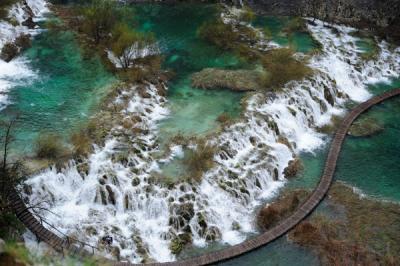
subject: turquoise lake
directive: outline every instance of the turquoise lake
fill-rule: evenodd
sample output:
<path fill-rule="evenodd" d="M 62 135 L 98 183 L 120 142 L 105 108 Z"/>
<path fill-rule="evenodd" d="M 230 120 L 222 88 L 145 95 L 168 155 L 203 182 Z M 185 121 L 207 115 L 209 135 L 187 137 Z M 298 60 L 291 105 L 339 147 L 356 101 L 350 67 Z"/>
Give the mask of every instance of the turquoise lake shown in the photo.
<path fill-rule="evenodd" d="M 20 154 L 31 154 L 35 140 L 40 132 L 50 132 L 60 134 L 68 141 L 68 135 L 86 121 L 93 113 L 107 90 L 117 79 L 106 70 L 97 56 L 85 53 L 81 48 L 71 32 L 53 32 L 45 31 L 33 40 L 33 46 L 23 54 L 36 74 L 36 78 L 14 88 L 8 93 L 12 104 L 0 113 L 2 118 L 10 118 L 18 115 L 19 119 L 15 129 L 16 140 L 14 148 Z M 168 118 L 160 122 L 160 137 L 165 141 L 177 134 L 204 136 L 219 130 L 220 126 L 216 120 L 219 115 L 226 113 L 233 117 L 239 117 L 241 110 L 241 101 L 246 94 L 222 90 L 199 90 L 191 87 L 190 75 L 207 67 L 213 67 L 233 69 L 241 67 L 241 63 L 233 54 L 221 51 L 217 48 L 199 39 L 197 35 L 197 28 L 205 21 L 212 18 L 216 13 L 215 5 L 180 4 L 176 5 L 142 4 L 132 7 L 132 25 L 143 31 L 154 33 L 165 58 L 164 68 L 172 70 L 176 75 L 169 85 L 168 104 L 171 113 Z M 373 108 L 365 115 L 375 118 L 384 124 L 385 131 L 370 137 L 347 137 L 339 161 L 335 178 L 361 189 L 367 195 L 381 199 L 400 201 L 400 104 L 400 99 L 394 99 Z M 312 253 L 281 238 L 272 244 L 220 265 L 318 265 L 318 258 Z M 306 33 L 295 33 L 289 36 L 281 33 L 287 18 L 260 17 L 254 22 L 255 26 L 264 27 L 268 26 L 275 41 L 283 46 L 292 43 L 299 52 L 309 52 L 316 46 Z M 287 187 L 314 187 L 321 173 L 328 144 L 313 154 L 302 154 L 305 170 L 299 177 L 289 183 Z M 370 90 L 374 95 L 400 86 L 400 80 L 394 80 L 389 84 L 370 85 Z"/>

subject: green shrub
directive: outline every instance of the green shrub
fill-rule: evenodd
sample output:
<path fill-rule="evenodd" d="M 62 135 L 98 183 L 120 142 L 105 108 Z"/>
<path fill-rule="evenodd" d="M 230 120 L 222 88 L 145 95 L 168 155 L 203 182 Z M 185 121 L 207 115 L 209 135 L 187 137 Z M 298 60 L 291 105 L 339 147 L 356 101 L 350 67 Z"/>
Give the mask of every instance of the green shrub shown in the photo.
<path fill-rule="evenodd" d="M 134 44 L 138 46 L 134 49 L 142 49 L 154 43 L 154 39 L 152 35 L 144 34 L 131 29 L 128 25 L 124 23 L 120 23 L 115 26 L 112 32 L 111 45 L 111 49 L 114 54 L 118 59 L 122 67 L 125 69 L 129 68 L 135 59 L 135 53 L 130 49 Z"/>
<path fill-rule="evenodd" d="M 115 2 L 116 1 L 102 0 L 91 0 L 89 5 L 84 7 L 78 11 L 78 15 L 82 16 L 83 20 L 81 24 L 81 30 L 90 37 L 92 38 L 95 44 L 99 44 L 103 39 L 106 39 L 113 28 L 116 24 L 121 14 L 120 10 Z"/>

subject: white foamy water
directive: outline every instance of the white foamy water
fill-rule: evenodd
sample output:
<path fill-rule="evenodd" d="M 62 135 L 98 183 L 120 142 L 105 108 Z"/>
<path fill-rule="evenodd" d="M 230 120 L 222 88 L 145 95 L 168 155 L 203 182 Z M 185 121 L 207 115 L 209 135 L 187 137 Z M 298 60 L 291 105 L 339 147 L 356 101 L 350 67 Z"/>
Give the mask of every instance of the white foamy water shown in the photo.
<path fill-rule="evenodd" d="M 135 126 L 119 126 L 113 129 L 104 147 L 96 147 L 95 151 L 88 159 L 88 173 L 80 172 L 74 162 L 60 172 L 50 169 L 30 178 L 26 183 L 32 187 L 33 194 L 27 195 L 32 203 L 47 200 L 46 206 L 55 214 L 43 213 L 47 220 L 65 233 L 95 245 L 103 235 L 111 235 L 114 239 L 113 246 L 119 249 L 121 259 L 135 262 L 156 260 L 162 262 L 176 259 L 169 249 L 171 241 L 179 235 L 187 233 L 191 234 L 195 245 L 204 246 L 213 240 L 232 245 L 244 241 L 249 232 L 255 232 L 254 219 L 254 209 L 266 199 L 274 195 L 285 182 L 283 171 L 293 157 L 303 151 L 312 151 L 324 144 L 324 135 L 317 132 L 315 128 L 328 124 L 332 115 L 344 113 L 343 104 L 348 100 L 361 101 L 371 97 L 366 88 L 367 82 L 386 81 L 400 72 L 400 49 L 390 50 L 386 42 L 379 42 L 380 53 L 374 61 L 363 61 L 360 57 L 360 52 L 355 43 L 357 39 L 350 35 L 352 28 L 332 25 L 336 30 L 325 28 L 319 20 L 315 26 L 309 25 L 309 29 L 313 35 L 323 46 L 322 52 L 311 58 L 310 65 L 315 71 L 314 75 L 304 80 L 287 84 L 281 94 L 254 94 L 248 99 L 243 119 L 209 141 L 221 149 L 215 157 L 216 166 L 203 175 L 202 182 L 190 184 L 186 182 L 169 186 L 157 181 L 154 174 L 162 163 L 182 156 L 182 148 L 175 145 L 169 154 L 160 155 L 157 139 L 157 122 L 169 115 L 165 105 L 166 99 L 157 92 L 161 89 L 151 84 L 146 85 L 147 96 L 138 92 L 138 87 L 124 88 L 115 101 L 116 105 L 126 106 L 121 112 L 127 121 L 135 121 Z"/>
<path fill-rule="evenodd" d="M 40 33 L 40 29 L 31 29 L 21 24 L 30 17 L 35 21 L 43 19 L 43 15 L 48 12 L 49 12 L 46 1 L 42 0 L 26 0 L 28 6 L 24 6 L 21 1 L 10 7 L 7 21 L 0 21 L 0 51 L 6 43 L 12 42 L 19 36 L 23 34 L 29 34 L 33 36 Z M 9 90 L 16 86 L 29 83 L 37 76 L 30 68 L 27 59 L 23 57 L 18 57 L 7 63 L 0 59 L 0 111 L 6 107 L 9 103 L 8 94 Z"/>

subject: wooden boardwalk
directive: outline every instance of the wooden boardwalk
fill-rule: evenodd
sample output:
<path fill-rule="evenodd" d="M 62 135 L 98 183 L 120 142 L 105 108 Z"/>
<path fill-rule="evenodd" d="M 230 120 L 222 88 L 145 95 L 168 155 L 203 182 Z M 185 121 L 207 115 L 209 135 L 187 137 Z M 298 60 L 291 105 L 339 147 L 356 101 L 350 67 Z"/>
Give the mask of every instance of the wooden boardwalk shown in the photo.
<path fill-rule="evenodd" d="M 292 215 L 270 230 L 256 237 L 234 246 L 228 248 L 185 260 L 163 263 L 153 263 L 145 265 L 169 265 L 173 266 L 200 265 L 206 265 L 224 261 L 256 249 L 273 241 L 287 233 L 309 215 L 318 205 L 322 200 L 328 191 L 332 182 L 338 157 L 344 140 L 348 130 L 355 119 L 361 114 L 373 106 L 387 99 L 400 95 L 400 89 L 395 89 L 374 97 L 351 110 L 345 117 L 341 123 L 331 143 L 324 170 L 321 178 L 317 186 L 309 197 Z M 20 197 L 15 193 L 12 197 L 13 207 L 17 216 L 23 224 L 41 240 L 45 242 L 56 250 L 65 253 L 75 256 L 82 257 L 92 256 L 95 248 L 83 243 L 74 243 L 67 238 L 60 237 L 51 231 L 47 229 L 34 217 Z M 112 264 L 119 266 L 127 266 L 140 265 L 127 262 L 114 262 L 108 261 Z"/>

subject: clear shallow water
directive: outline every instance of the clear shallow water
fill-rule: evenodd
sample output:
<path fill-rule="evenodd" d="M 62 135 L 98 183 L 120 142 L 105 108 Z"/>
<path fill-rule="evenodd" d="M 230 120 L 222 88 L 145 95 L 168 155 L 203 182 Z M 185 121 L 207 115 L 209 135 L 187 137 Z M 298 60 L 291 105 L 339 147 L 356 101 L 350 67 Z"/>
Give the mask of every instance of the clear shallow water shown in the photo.
<path fill-rule="evenodd" d="M 318 47 L 316 42 L 313 39 L 310 34 L 303 32 L 295 32 L 288 34 L 283 31 L 289 22 L 291 17 L 284 17 L 262 16 L 257 16 L 253 24 L 256 27 L 269 29 L 272 39 L 277 43 L 282 46 L 289 46 L 298 51 L 298 52 L 307 53 Z"/>
<path fill-rule="evenodd" d="M 375 119 L 384 125 L 384 131 L 378 134 L 365 138 L 347 137 L 340 157 L 336 174 L 336 178 L 344 181 L 362 190 L 365 194 L 379 198 L 400 201 L 400 166 L 399 162 L 400 156 L 400 101 L 397 97 L 374 107 L 367 113 L 362 116 L 370 117 Z M 376 85 L 371 87 L 372 93 L 379 93 L 390 88 L 396 88 L 400 87 L 400 83 L 398 79 L 392 85 L 384 84 Z"/>
<path fill-rule="evenodd" d="M 154 32 L 165 57 L 165 68 L 170 69 L 175 72 L 176 76 L 169 85 L 169 108 L 171 112 L 170 117 L 160 123 L 160 130 L 162 138 L 172 136 L 178 133 L 186 135 L 201 135 L 214 131 L 220 127 L 216 119 L 220 114 L 226 113 L 233 117 L 237 117 L 241 111 L 240 101 L 244 94 L 225 90 L 199 90 L 190 86 L 190 75 L 207 67 L 231 69 L 244 67 L 232 53 L 222 51 L 198 38 L 197 30 L 204 22 L 213 18 L 217 14 L 216 5 L 192 4 L 169 5 L 151 4 L 134 5 L 136 24 L 143 31 Z M 309 34 L 297 32 L 289 36 L 283 35 L 282 31 L 289 19 L 258 16 L 254 24 L 257 28 L 267 26 L 271 29 L 273 40 L 283 46 L 293 44 L 301 52 L 308 52 L 315 48 L 315 43 Z"/>
<path fill-rule="evenodd" d="M 85 122 L 100 99 L 114 80 L 113 76 L 105 70 L 99 58 L 94 55 L 85 55 L 74 38 L 72 32 L 43 32 L 34 39 L 31 47 L 22 56 L 28 60 L 29 67 L 35 72 L 34 77 L 22 81 L 10 90 L 9 98 L 12 103 L 1 114 L 2 118 L 19 116 L 15 131 L 16 138 L 15 147 L 19 154 L 29 154 L 32 149 L 32 144 L 40 132 L 50 132 L 60 134 L 65 137 L 81 123 Z"/>
<path fill-rule="evenodd" d="M 227 113 L 233 117 L 237 117 L 240 112 L 240 100 L 244 94 L 225 90 L 204 90 L 196 89 L 191 86 L 190 75 L 207 67 L 230 68 L 239 68 L 239 61 L 231 54 L 220 50 L 197 37 L 197 30 L 200 25 L 211 18 L 216 14 L 215 5 L 182 4 L 178 5 L 145 4 L 135 6 L 137 24 L 142 31 L 154 32 L 165 59 L 164 67 L 173 71 L 176 76 L 169 84 L 168 107 L 171 113 L 169 117 L 160 123 L 160 138 L 165 139 L 179 133 L 186 135 L 203 135 L 219 128 L 217 117 L 223 113 Z"/>

